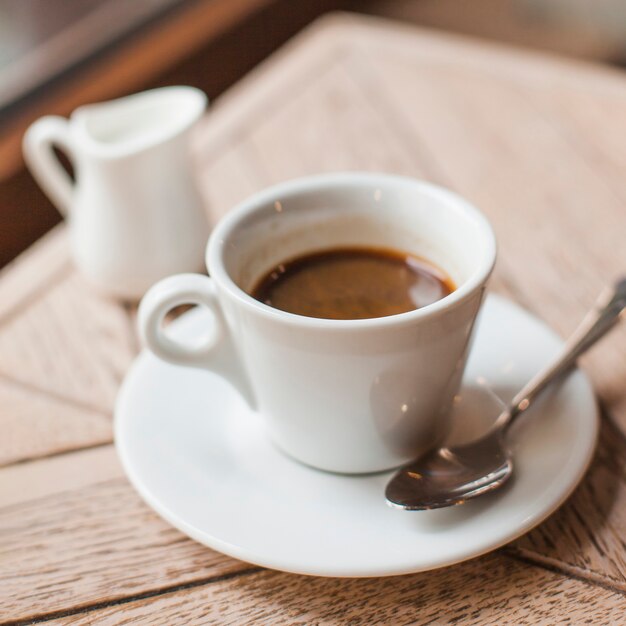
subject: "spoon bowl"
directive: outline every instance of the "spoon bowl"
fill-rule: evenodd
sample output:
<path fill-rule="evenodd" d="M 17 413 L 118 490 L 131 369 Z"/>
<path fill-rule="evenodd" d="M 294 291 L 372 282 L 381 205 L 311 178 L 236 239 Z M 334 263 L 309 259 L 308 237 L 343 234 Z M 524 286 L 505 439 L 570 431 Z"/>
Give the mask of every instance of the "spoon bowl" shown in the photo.
<path fill-rule="evenodd" d="M 468 444 L 451 448 L 445 447 L 433 451 L 414 464 L 402 468 L 389 483 L 386 489 L 386 498 L 391 506 L 408 510 L 420 510 L 440 508 L 462 503 L 466 500 L 502 486 L 512 476 L 513 466 L 512 456 L 502 440 L 502 431 L 495 431 L 482 438 Z"/>

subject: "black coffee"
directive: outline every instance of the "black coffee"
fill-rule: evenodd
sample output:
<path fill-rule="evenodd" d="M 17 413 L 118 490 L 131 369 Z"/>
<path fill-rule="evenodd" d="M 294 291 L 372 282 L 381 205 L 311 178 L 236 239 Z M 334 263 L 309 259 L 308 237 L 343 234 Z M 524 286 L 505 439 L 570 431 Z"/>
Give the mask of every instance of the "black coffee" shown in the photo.
<path fill-rule="evenodd" d="M 261 302 L 281 310 L 309 317 L 346 320 L 382 317 L 411 311 L 432 303 L 451 293 L 456 288 L 450 278 L 441 270 L 416 256 L 396 250 L 383 248 L 355 248 L 333 249 L 301 256 L 279 264 L 264 276 L 252 290 L 251 295 Z"/>

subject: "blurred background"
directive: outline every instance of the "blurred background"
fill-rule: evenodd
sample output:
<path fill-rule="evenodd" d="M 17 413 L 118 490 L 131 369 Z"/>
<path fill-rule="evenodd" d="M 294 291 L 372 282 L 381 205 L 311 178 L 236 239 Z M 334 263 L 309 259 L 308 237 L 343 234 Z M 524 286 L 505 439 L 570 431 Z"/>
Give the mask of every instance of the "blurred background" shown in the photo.
<path fill-rule="evenodd" d="M 44 114 L 67 115 L 80 104 L 108 99 L 152 87 L 173 84 L 189 84 L 203 89 L 212 100 L 302 28 L 326 12 L 341 10 L 381 16 L 411 24 L 460 33 L 517 46 L 528 47 L 622 68 L 626 67 L 626 0 L 0 0 L 0 268 L 58 222 L 61 218 L 25 170 L 21 154 L 21 137 L 30 123 Z"/>

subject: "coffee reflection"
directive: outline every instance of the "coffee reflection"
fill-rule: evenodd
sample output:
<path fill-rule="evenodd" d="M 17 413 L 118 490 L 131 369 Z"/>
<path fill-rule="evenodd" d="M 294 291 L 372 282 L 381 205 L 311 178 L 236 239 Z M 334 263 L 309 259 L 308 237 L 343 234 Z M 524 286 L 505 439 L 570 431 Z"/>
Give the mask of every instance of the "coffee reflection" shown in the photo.
<path fill-rule="evenodd" d="M 383 317 L 408 312 L 428 305 L 450 294 L 455 288 L 450 278 L 439 268 L 411 254 L 388 248 L 345 247 L 315 252 L 282 262 L 270 270 L 251 291 L 251 295 L 265 304 L 284 311 L 310 317 L 331 319 L 350 320 Z"/>

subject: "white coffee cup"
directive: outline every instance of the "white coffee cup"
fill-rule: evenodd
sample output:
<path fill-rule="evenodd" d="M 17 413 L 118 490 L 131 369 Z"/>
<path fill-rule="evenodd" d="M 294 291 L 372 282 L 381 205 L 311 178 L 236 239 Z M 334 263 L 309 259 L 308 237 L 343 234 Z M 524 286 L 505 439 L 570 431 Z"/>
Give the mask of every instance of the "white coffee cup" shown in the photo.
<path fill-rule="evenodd" d="M 203 368 L 221 374 L 233 384 L 266 422 L 268 433 L 277 446 L 293 458 L 320 469 L 344 473 L 365 473 L 390 469 L 408 461 L 440 442 L 448 430 L 448 413 L 461 380 L 475 319 L 496 257 L 495 237 L 486 218 L 465 200 L 444 189 L 408 178 L 370 173 L 341 173 L 315 176 L 286 182 L 254 195 L 227 214 L 214 229 L 207 246 L 206 261 L 210 277 L 185 273 L 159 281 L 144 297 L 139 310 L 139 327 L 146 346 L 156 355 L 173 363 Z M 319 319 L 284 312 L 257 301 L 248 293 L 257 280 L 281 262 L 307 252 L 347 246 L 389 247 L 417 254 L 443 269 L 458 287 L 449 295 L 423 308 L 393 316 L 356 320 Z M 162 327 L 163 317 L 174 307 L 188 302 L 203 305 L 214 314 L 207 336 L 194 347 L 178 344 Z"/>

